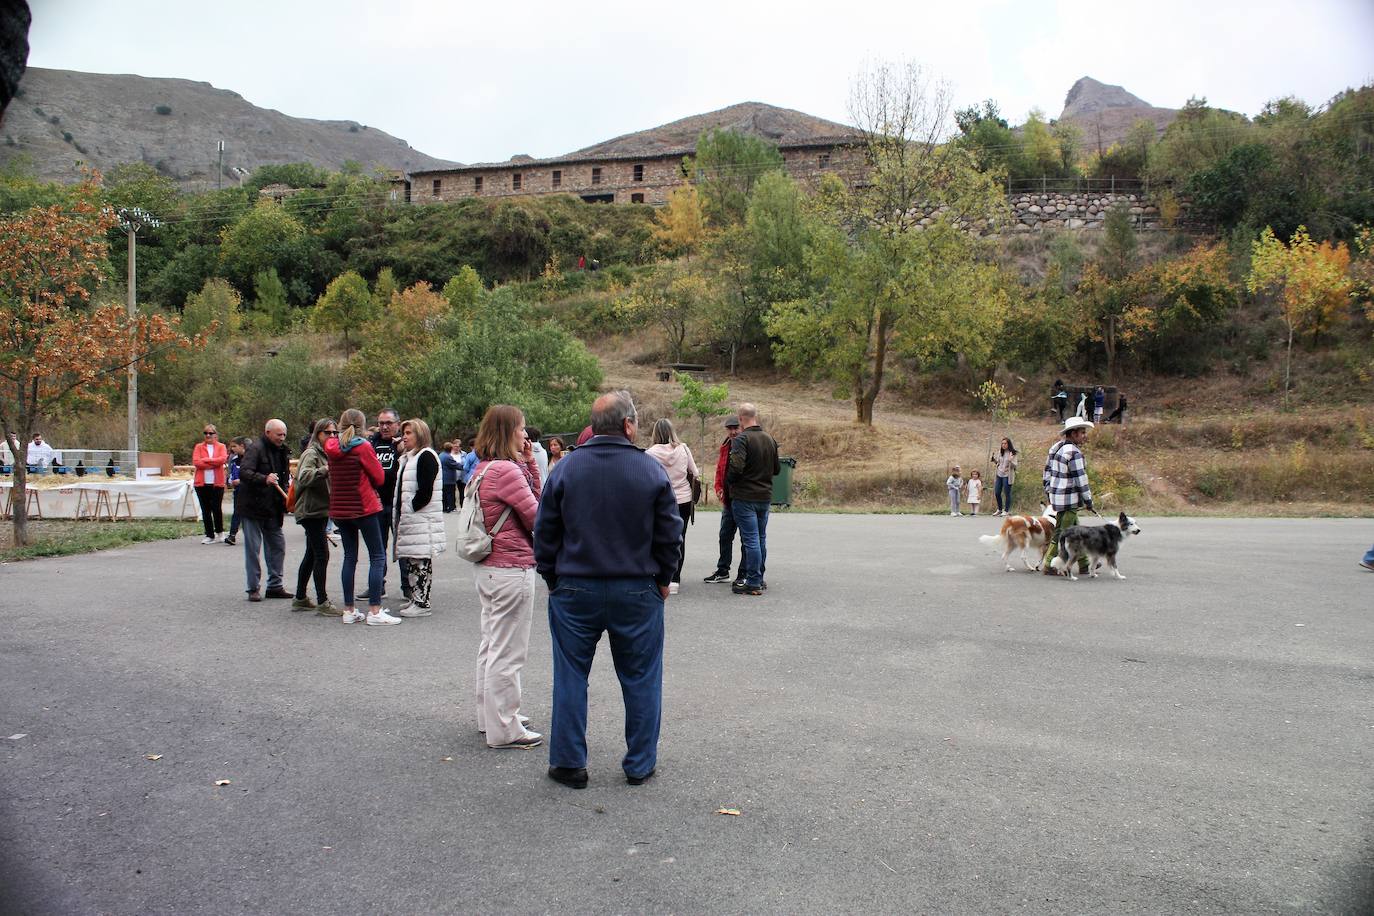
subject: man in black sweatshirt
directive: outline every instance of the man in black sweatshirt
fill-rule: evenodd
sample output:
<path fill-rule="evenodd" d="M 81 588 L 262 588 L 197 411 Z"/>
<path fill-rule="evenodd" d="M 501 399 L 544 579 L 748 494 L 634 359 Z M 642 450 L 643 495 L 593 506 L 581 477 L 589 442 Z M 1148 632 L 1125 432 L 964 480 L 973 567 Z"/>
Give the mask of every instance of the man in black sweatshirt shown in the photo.
<path fill-rule="evenodd" d="M 727 481 L 731 497 L 730 510 L 733 514 L 739 531 L 744 559 L 744 579 L 733 584 L 732 589 L 736 594 L 758 596 L 765 589 L 764 574 L 766 563 L 766 531 L 771 501 L 773 479 L 780 471 L 776 441 L 759 426 L 756 406 L 744 402 L 737 410 L 741 430 L 731 443 L 727 474 Z"/>
<path fill-rule="evenodd" d="M 393 513 L 398 457 L 396 437 L 399 433 L 399 415 L 395 408 L 385 407 L 378 412 L 378 431 L 369 438 L 385 475 L 383 484 L 376 489 L 382 506 L 381 522 L 382 544 L 385 553 L 393 529 L 394 519 Z M 407 579 L 407 560 L 399 559 L 403 595 L 409 600 L 410 591 Z M 385 593 L 385 574 L 382 587 Z"/>

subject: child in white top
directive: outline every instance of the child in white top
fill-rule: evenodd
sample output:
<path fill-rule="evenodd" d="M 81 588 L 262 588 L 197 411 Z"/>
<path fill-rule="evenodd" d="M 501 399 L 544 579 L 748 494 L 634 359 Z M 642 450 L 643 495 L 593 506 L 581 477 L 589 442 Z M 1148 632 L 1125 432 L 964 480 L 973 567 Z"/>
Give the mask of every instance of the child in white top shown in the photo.
<path fill-rule="evenodd" d="M 961 493 L 964 482 L 961 475 L 961 468 L 956 464 L 946 482 L 950 500 L 950 517 L 959 517 L 963 514 L 959 511 Z"/>
<path fill-rule="evenodd" d="M 975 517 L 978 513 L 983 483 L 980 470 L 975 469 L 970 472 L 970 478 L 967 483 L 967 500 L 970 506 L 970 512 Z"/>

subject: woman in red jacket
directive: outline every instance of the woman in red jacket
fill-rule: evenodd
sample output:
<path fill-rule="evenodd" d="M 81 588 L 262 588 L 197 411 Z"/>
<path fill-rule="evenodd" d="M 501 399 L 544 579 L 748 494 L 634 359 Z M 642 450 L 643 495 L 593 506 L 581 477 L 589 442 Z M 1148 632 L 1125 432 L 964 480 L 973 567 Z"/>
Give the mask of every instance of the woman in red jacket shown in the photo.
<path fill-rule="evenodd" d="M 200 506 L 205 535 L 202 544 L 210 544 L 224 540 L 222 505 L 227 480 L 228 448 L 219 441 L 216 426 L 207 423 L 203 433 L 204 441 L 194 446 L 192 463 L 194 467 L 193 485 Z"/>
<path fill-rule="evenodd" d="M 364 436 L 366 423 L 363 413 L 356 409 L 348 409 L 340 416 L 337 435 L 328 438 L 324 446 L 329 465 L 330 492 L 329 511 L 342 541 L 343 557 L 341 573 L 344 607 L 341 622 L 348 624 L 363 621 L 372 626 L 400 624 L 402 620 L 389 614 L 379 605 L 386 560 L 381 531 L 381 502 L 376 490 L 384 481 L 385 475 L 374 449 Z M 359 534 L 367 546 L 369 557 L 369 611 L 365 616 L 354 608 L 354 578 L 357 560 Z"/>
<path fill-rule="evenodd" d="M 479 732 L 484 732 L 489 748 L 530 748 L 542 744 L 542 735 L 525 728 L 529 720 L 521 714 L 521 672 L 527 656 L 534 605 L 535 584 L 533 534 L 541 483 L 521 410 L 511 405 L 494 405 L 485 414 L 475 440 L 474 450 L 484 459 L 473 469 L 470 481 L 480 481 L 479 493 L 483 524 L 492 537 L 492 552 L 473 568 L 481 607 L 481 632 L 476 668 L 476 713 Z"/>

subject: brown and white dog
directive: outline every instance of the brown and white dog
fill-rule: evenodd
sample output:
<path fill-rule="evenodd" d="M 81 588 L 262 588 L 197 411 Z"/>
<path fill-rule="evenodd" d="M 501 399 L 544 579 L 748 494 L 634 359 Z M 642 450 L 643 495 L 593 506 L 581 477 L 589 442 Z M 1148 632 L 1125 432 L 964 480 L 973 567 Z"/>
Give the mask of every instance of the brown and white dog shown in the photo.
<path fill-rule="evenodd" d="M 999 535 L 980 535 L 979 542 L 987 546 L 1000 548 L 1007 571 L 1014 571 L 1008 559 L 1014 550 L 1019 549 L 1022 561 L 1027 569 L 1037 572 L 1040 568 L 1040 560 L 1049 541 L 1054 537 L 1056 518 L 1054 510 L 1041 503 L 1042 515 L 1038 517 L 1017 515 L 1004 518 Z M 1033 566 L 1027 557 L 1027 550 L 1033 550 L 1037 561 Z"/>

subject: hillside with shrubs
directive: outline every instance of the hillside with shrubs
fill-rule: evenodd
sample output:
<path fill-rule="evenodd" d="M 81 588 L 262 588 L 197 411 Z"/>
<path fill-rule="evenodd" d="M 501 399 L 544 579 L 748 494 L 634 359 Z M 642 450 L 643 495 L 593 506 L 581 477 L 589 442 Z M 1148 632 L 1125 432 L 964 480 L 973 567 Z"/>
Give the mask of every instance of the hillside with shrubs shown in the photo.
<path fill-rule="evenodd" d="M 664 208 L 587 204 L 571 196 L 481 199 L 411 206 L 392 202 L 384 180 L 351 167 L 334 173 L 304 164 L 260 167 L 241 187 L 189 195 L 149 166 L 121 165 L 100 176 L 100 200 L 111 208 L 141 207 L 162 221 L 137 237 L 139 308 L 181 318 L 183 332 L 205 335 L 203 348 L 160 356 L 141 384 L 143 447 L 184 459 L 210 417 L 227 433 L 247 432 L 280 415 L 294 431 L 348 403 L 426 417 L 444 437 L 471 430 L 489 402 L 514 401 L 545 431 L 577 430 L 593 393 L 606 384 L 650 379 L 658 363 L 701 363 L 713 378 L 769 404 L 782 425 L 810 415 L 820 431 L 852 424 L 896 443 L 897 471 L 872 470 L 876 480 L 936 470 L 957 447 L 939 435 L 908 437 L 912 416 L 966 423 L 980 451 L 990 414 L 976 392 L 991 381 L 1008 395 L 992 422 L 1044 439 L 1049 381 L 1112 385 L 1132 394 L 1131 422 L 1102 448 L 1127 487 L 1171 510 L 1229 500 L 1323 502 L 1319 493 L 1263 485 L 1214 461 L 1179 469 L 1164 457 L 1195 440 L 1216 455 L 1237 443 L 1251 464 L 1271 452 L 1301 469 L 1311 457 L 1293 456 L 1294 412 L 1321 418 L 1320 449 L 1341 451 L 1357 492 L 1374 492 L 1369 406 L 1374 353 L 1374 86 L 1364 86 L 1315 108 L 1293 98 L 1276 100 L 1251 119 L 1192 100 L 1160 135 L 1143 127 L 1108 149 L 1086 153 L 1075 131 L 1052 123 L 1011 130 L 991 101 L 950 113 L 959 131 L 947 142 L 927 147 L 873 128 L 864 132 L 874 180 L 860 189 L 829 181 L 805 188 L 786 176 L 779 152 L 764 139 L 702 134 L 685 183 Z M 966 231 L 978 220 L 995 227 L 1009 180 L 1077 181 L 1106 176 L 1148 187 L 1151 199 L 1186 209 L 1188 221 L 1143 232 L 1124 210 L 1114 210 L 1100 230 Z M 802 476 L 815 505 L 881 504 L 882 486 L 827 493 L 826 460 L 862 467 L 860 436 L 845 435 Z M 37 180 L 19 159 L 0 174 L 0 214 L 65 201 L 73 188 Z M 123 443 L 123 417 L 88 409 L 50 421 L 48 438 L 106 448 Z M 126 236 L 109 233 L 108 275 L 91 302 L 124 301 Z M 914 226 L 903 215 L 936 202 L 949 215 Z M 268 184 L 296 189 L 284 198 L 259 195 Z M 883 91 L 905 92 L 900 73 Z M 674 410 L 664 388 L 659 409 Z"/>

